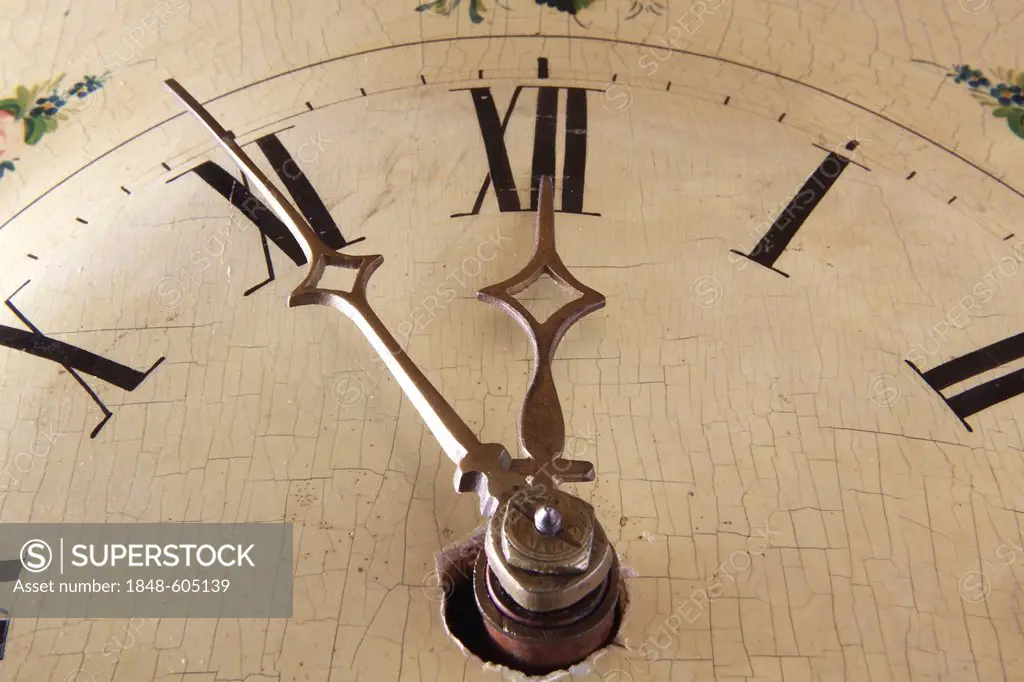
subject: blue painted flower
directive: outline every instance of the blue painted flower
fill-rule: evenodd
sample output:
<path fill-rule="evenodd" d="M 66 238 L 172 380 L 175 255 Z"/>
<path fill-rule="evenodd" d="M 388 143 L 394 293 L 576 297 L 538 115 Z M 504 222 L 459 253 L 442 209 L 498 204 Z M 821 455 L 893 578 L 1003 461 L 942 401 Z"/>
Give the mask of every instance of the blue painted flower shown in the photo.
<path fill-rule="evenodd" d="M 991 96 L 997 100 L 1001 106 L 1009 106 L 1012 104 L 1019 104 L 1024 103 L 1024 95 L 1021 87 L 1004 83 L 1001 83 L 990 89 Z"/>
<path fill-rule="evenodd" d="M 83 98 L 99 89 L 103 86 L 103 81 L 96 76 L 85 76 L 84 80 L 74 83 L 68 92 L 68 96 L 75 96 Z"/>
<path fill-rule="evenodd" d="M 36 106 L 29 112 L 29 116 L 34 118 L 45 115 L 51 117 L 57 114 L 67 103 L 55 90 L 51 96 L 40 98 L 36 100 Z"/>
<path fill-rule="evenodd" d="M 992 83 L 986 78 L 981 70 L 973 69 L 968 65 L 955 65 L 954 68 L 954 82 L 958 84 L 966 81 L 970 88 L 988 87 Z"/>

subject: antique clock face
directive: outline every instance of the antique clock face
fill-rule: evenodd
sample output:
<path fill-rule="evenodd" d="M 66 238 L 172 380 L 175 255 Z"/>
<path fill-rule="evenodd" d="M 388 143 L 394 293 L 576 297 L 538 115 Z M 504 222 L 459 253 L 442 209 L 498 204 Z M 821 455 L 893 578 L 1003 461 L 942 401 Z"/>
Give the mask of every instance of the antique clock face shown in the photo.
<path fill-rule="evenodd" d="M 554 226 L 559 257 L 579 282 L 604 296 L 606 305 L 566 331 L 550 368 L 565 426 L 565 456 L 593 462 L 596 480 L 563 487 L 592 505 L 624 571 L 625 615 L 612 644 L 573 669 L 573 679 L 664 680 L 1013 679 L 1023 638 L 1019 627 L 1024 391 L 1023 77 L 1013 70 L 1022 30 L 1000 3 L 946 3 L 944 20 L 920 3 L 860 11 L 707 1 L 683 8 L 656 2 L 488 5 L 440 0 L 423 6 L 351 11 L 318 3 L 265 17 L 172 1 L 95 18 L 69 9 L 75 44 L 96 43 L 86 57 L 41 34 L 48 63 L 76 65 L 62 82 L 29 61 L 5 72 L 10 97 L 0 101 L 0 294 L 0 442 L 6 455 L 0 520 L 12 522 L 293 522 L 295 611 L 290 619 L 160 619 L 131 631 L 117 620 L 11 620 L 0 680 L 443 680 L 496 678 L 499 673 L 453 641 L 440 608 L 434 554 L 470 536 L 482 522 L 477 498 L 452 488 L 454 468 L 400 384 L 354 323 L 334 310 L 285 304 L 309 267 L 301 242 L 223 149 L 163 86 L 172 77 L 200 101 L 333 250 L 384 256 L 366 289 L 366 300 L 403 349 L 480 440 L 518 450 L 520 412 L 536 361 L 529 337 L 510 317 L 477 300 L 477 292 L 518 273 L 534 254 L 542 176 L 553 177 Z M 517 296 L 539 323 L 578 295 L 544 276 Z M 6 21 L 13 33 L 58 20 L 40 11 Z M 349 289 L 353 272 L 331 269 L 330 287 Z"/>

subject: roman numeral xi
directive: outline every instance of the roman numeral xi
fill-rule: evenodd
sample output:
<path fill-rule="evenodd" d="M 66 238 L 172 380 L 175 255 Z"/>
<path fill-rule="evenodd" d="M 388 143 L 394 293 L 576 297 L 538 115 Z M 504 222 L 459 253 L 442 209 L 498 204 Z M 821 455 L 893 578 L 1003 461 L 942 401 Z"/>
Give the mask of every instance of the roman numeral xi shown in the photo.
<path fill-rule="evenodd" d="M 306 259 L 300 246 L 289 230 L 265 204 L 251 192 L 246 181 L 237 179 L 220 165 L 212 161 L 207 161 L 188 171 L 195 174 L 243 214 L 259 231 L 267 269 L 267 278 L 246 291 L 246 297 L 276 279 L 269 246 L 273 244 L 297 266 L 305 265 Z M 295 205 L 302 213 L 324 244 L 334 250 L 362 241 L 363 236 L 352 241 L 346 241 L 324 202 L 298 164 L 276 135 L 270 134 L 254 140 L 256 145 L 267 159 L 291 196 Z M 319 143 L 311 140 L 299 146 L 298 156 L 302 159 L 304 148 L 313 145 L 319 147 Z M 183 176 L 178 175 L 167 182 L 172 182 Z"/>
<path fill-rule="evenodd" d="M 490 88 L 484 87 L 452 90 L 457 91 L 468 90 L 472 98 L 488 164 L 489 172 L 482 183 L 470 212 L 452 214 L 452 218 L 479 214 L 485 197 L 492 184 L 500 212 L 537 211 L 540 178 L 546 175 L 556 178 L 556 184 L 561 186 L 560 199 L 560 212 L 599 216 L 583 211 L 587 153 L 588 109 L 586 88 L 518 85 L 515 89 L 504 115 L 500 116 Z M 537 97 L 532 158 L 530 204 L 523 208 L 514 178 L 504 137 L 510 119 L 524 89 L 537 89 Z M 559 94 L 562 89 L 566 92 L 566 106 L 564 118 L 565 137 L 563 159 L 563 173 L 559 182 L 556 173 L 557 156 L 556 139 L 558 121 Z M 538 58 L 538 79 L 546 80 L 549 74 L 547 58 Z"/>

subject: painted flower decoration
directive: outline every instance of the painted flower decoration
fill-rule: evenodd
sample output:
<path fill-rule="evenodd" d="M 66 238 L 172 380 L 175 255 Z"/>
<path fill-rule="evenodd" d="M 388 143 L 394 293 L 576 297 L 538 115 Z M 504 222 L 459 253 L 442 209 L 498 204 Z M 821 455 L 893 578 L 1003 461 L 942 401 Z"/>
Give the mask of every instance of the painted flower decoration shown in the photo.
<path fill-rule="evenodd" d="M 1016 85 L 1012 86 L 1005 83 L 1001 83 L 990 90 L 991 96 L 996 99 L 1001 106 L 1009 106 L 1012 104 L 1024 104 L 1024 95 L 1022 95 L 1022 88 Z"/>
<path fill-rule="evenodd" d="M 460 4 L 461 0 L 432 0 L 416 7 L 414 11 L 421 12 L 425 12 L 442 16 L 449 16 L 456 7 Z M 481 23 L 483 20 L 482 10 L 486 9 L 484 8 L 482 0 L 469 0 L 468 9 L 470 18 L 473 23 Z"/>
<path fill-rule="evenodd" d="M 594 0 L 535 0 L 537 5 L 546 5 L 561 12 L 565 12 L 571 15 L 575 15 L 578 11 L 587 8 Z"/>
<path fill-rule="evenodd" d="M 68 96 L 76 96 L 79 98 L 84 98 L 102 87 L 103 83 L 102 79 L 98 77 L 89 75 L 84 78 L 84 80 L 76 82 L 68 91 Z"/>
<path fill-rule="evenodd" d="M 66 90 L 61 89 L 64 73 L 50 80 L 40 83 L 30 88 L 23 85 L 17 87 L 12 97 L 0 99 L 0 167 L 0 179 L 15 170 L 14 159 L 2 158 L 11 145 L 11 136 L 18 135 L 17 124 L 22 124 L 21 142 L 26 145 L 36 145 L 45 134 L 54 132 L 62 121 L 69 120 L 67 108 L 70 101 L 82 99 L 102 88 L 109 74 L 98 76 L 87 75 Z"/>
<path fill-rule="evenodd" d="M 973 69 L 967 65 L 954 65 L 955 73 L 949 75 L 954 76 L 954 82 L 959 84 L 965 82 L 972 88 L 986 87 L 990 85 L 989 79 L 985 77 L 982 71 Z"/>
<path fill-rule="evenodd" d="M 55 88 L 52 95 L 46 97 L 40 98 L 35 101 L 35 107 L 30 110 L 29 117 L 36 118 L 43 116 L 51 117 L 57 115 L 60 111 L 68 103 L 57 92 Z"/>
<path fill-rule="evenodd" d="M 966 83 L 972 96 L 984 106 L 992 109 L 993 116 L 1006 119 L 1008 126 L 1014 134 L 1024 139 L 1024 73 L 1006 69 L 994 69 L 993 73 L 998 79 L 996 85 L 979 69 L 973 69 L 968 65 L 954 65 L 952 73 L 947 74 L 957 84 Z"/>
<path fill-rule="evenodd" d="M 537 5 L 546 5 L 559 11 L 575 16 L 577 12 L 590 6 L 595 0 L 535 0 Z M 443 16 L 449 16 L 462 0 L 430 0 L 417 6 L 414 11 L 428 13 Z M 482 0 L 469 0 L 468 5 L 469 17 L 474 24 L 483 22 L 486 9 Z M 496 0 L 496 4 L 505 9 L 510 9 Z"/>

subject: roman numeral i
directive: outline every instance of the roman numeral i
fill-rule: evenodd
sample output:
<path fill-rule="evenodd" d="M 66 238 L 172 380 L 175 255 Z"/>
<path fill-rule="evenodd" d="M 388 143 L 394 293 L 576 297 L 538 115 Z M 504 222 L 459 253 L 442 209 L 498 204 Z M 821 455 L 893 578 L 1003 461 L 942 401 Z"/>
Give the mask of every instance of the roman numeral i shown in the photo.
<path fill-rule="evenodd" d="M 824 198 L 851 162 L 849 158 L 835 152 L 829 152 L 827 156 L 807 179 L 797 193 L 788 203 L 750 253 L 744 253 L 732 248 L 731 253 L 744 257 L 787 278 L 788 274 L 775 268 L 774 265 L 811 213 Z M 855 141 L 850 141 L 844 146 L 848 150 L 854 150 L 859 144 Z"/>

